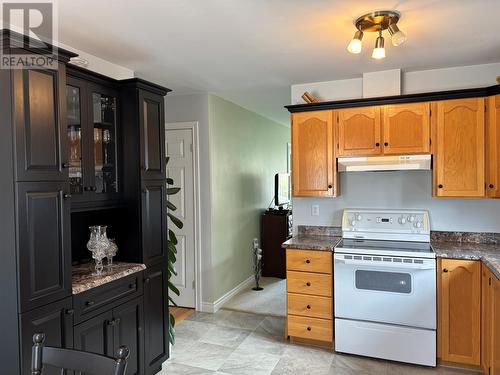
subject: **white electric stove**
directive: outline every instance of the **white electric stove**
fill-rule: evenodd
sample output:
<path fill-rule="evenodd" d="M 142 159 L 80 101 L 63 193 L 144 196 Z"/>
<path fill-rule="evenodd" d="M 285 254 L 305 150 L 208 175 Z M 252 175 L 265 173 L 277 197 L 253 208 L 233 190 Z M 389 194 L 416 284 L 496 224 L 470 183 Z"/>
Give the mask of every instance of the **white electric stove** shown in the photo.
<path fill-rule="evenodd" d="M 428 212 L 419 210 L 358 210 L 344 209 L 342 228 L 343 240 L 334 248 L 334 295 L 335 317 L 335 347 L 336 351 L 423 365 L 436 366 L 436 266 L 435 255 L 430 244 L 430 228 Z"/>

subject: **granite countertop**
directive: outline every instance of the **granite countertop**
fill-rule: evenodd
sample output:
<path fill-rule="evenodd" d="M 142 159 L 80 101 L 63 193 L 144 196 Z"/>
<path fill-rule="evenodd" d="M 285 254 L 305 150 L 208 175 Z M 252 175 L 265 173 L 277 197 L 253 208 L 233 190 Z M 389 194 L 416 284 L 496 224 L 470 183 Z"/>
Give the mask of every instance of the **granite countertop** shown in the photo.
<path fill-rule="evenodd" d="M 147 268 L 144 264 L 121 262 L 114 262 L 111 269 L 105 266 L 102 275 L 95 275 L 94 263 L 87 263 L 79 265 L 73 267 L 72 272 L 72 295 L 78 294 L 93 288 L 113 281 L 143 270 Z"/>
<path fill-rule="evenodd" d="M 341 236 L 316 235 L 302 234 L 293 237 L 282 244 L 282 248 L 289 248 L 310 250 L 327 251 L 333 251 L 333 249 L 341 239 Z"/>
<path fill-rule="evenodd" d="M 432 241 L 431 244 L 435 252 L 437 257 L 442 258 L 476 260 L 480 260 L 489 267 L 492 272 L 500 279 L 500 245 L 496 244 L 459 242 L 443 241 Z"/>

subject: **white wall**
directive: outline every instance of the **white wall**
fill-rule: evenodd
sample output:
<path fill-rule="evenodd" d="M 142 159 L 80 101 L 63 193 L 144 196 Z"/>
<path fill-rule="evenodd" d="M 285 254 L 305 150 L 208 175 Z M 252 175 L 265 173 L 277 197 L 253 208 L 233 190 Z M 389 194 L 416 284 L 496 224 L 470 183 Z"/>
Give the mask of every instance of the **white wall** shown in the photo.
<path fill-rule="evenodd" d="M 460 67 L 410 72 L 403 72 L 401 77 L 402 87 L 402 94 L 407 94 L 458 89 L 479 87 L 496 85 L 496 77 L 500 75 L 500 63 L 493 63 Z M 301 97 L 304 91 L 309 91 L 316 95 L 323 100 L 339 100 L 357 98 L 363 98 L 363 77 L 332 81 L 297 84 L 291 86 L 291 104 L 304 103 Z"/>
<path fill-rule="evenodd" d="M 209 129 L 208 96 L 207 92 L 198 94 L 178 95 L 166 95 L 166 123 L 198 121 L 199 125 L 199 139 L 200 179 L 201 239 L 200 244 L 202 257 L 201 261 L 202 275 L 202 303 L 213 303 L 212 275 L 211 234 L 211 206 L 209 144 Z"/>
<path fill-rule="evenodd" d="M 337 198 L 293 198 L 294 225 L 340 225 L 341 212 L 345 208 L 411 208 L 426 209 L 430 211 L 431 226 L 432 230 L 492 232 L 500 232 L 500 200 L 482 199 L 432 199 L 432 179 L 431 172 L 421 171 L 412 172 L 340 173 L 341 196 Z M 496 84 L 496 78 L 500 73 L 500 63 L 403 73 L 402 78 L 402 94 L 488 86 Z M 353 78 L 355 79 L 295 85 L 291 87 L 292 103 L 302 103 L 301 95 L 305 91 L 313 92 L 323 99 L 337 100 L 349 98 L 361 98 L 363 93 L 363 78 Z M 311 216 L 311 207 L 314 203 L 320 206 L 320 216 Z"/>

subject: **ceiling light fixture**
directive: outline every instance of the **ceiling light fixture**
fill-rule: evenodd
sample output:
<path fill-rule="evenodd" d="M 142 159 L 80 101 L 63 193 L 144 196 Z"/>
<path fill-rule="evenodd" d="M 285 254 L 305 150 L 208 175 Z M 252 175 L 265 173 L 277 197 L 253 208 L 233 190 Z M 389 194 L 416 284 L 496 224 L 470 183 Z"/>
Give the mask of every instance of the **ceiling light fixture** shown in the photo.
<path fill-rule="evenodd" d="M 357 54 L 361 53 L 363 35 L 367 32 L 378 32 L 379 36 L 377 37 L 375 47 L 371 56 L 375 59 L 381 59 L 386 57 L 384 45 L 385 41 L 382 32 L 387 29 L 391 37 L 391 41 L 394 46 L 398 46 L 404 43 L 407 39 L 405 34 L 398 28 L 397 23 L 401 17 L 401 15 L 398 11 L 392 10 L 385 10 L 381 11 L 376 11 L 365 14 L 357 18 L 354 23 L 357 30 L 347 48 L 350 53 Z"/>

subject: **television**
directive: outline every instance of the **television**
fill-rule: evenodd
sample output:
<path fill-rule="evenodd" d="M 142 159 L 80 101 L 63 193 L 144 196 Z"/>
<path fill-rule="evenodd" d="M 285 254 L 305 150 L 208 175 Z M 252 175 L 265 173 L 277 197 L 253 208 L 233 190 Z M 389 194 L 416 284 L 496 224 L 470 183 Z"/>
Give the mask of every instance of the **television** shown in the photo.
<path fill-rule="evenodd" d="M 290 173 L 277 173 L 275 176 L 275 206 L 282 206 L 290 202 Z"/>

